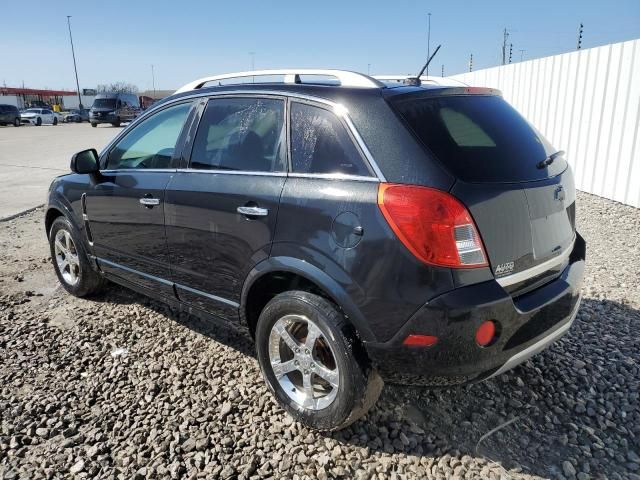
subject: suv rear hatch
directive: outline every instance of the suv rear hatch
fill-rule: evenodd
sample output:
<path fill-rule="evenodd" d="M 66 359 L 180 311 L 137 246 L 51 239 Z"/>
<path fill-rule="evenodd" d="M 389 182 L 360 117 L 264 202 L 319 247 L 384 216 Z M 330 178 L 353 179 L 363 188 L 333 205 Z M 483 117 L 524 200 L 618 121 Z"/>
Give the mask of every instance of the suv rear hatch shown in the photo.
<path fill-rule="evenodd" d="M 561 154 L 548 161 L 557 152 L 541 134 L 504 100 L 496 90 L 473 88 L 442 88 L 388 97 L 391 105 L 428 152 L 457 178 L 450 192 L 465 204 L 473 216 L 484 244 L 493 273 L 506 290 L 515 295 L 524 293 L 556 277 L 565 268 L 575 237 L 575 188 L 571 171 Z"/>

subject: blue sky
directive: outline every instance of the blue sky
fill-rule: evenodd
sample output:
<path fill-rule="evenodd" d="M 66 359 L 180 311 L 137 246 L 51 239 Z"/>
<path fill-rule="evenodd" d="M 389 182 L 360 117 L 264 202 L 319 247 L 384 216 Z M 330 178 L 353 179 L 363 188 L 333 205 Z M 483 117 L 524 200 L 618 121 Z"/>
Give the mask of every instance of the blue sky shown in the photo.
<path fill-rule="evenodd" d="M 370 63 L 372 74 L 415 72 L 426 59 L 427 12 L 431 12 L 431 46 L 443 45 L 433 63 L 431 73 L 440 73 L 442 63 L 448 76 L 466 71 L 469 55 L 473 52 L 474 70 L 499 64 L 501 60 L 502 29 L 510 29 L 514 61 L 518 61 L 523 48 L 525 60 L 575 50 L 578 24 L 584 23 L 583 48 L 632 39 L 640 37 L 640 0 L 609 1 L 543 0 L 530 1 L 418 2 L 399 0 L 382 2 L 346 1 L 257 1 L 251 0 L 219 2 L 199 0 L 184 2 L 110 0 L 106 2 L 61 0 L 53 1 L 3 2 L 0 14 L 2 27 L 0 47 L 0 84 L 38 88 L 75 88 L 75 83 L 65 15 L 71 14 L 81 88 L 94 88 L 96 84 L 125 81 L 135 84 L 141 89 L 151 88 L 151 64 L 155 65 L 156 89 L 172 89 L 201 76 L 249 69 L 251 62 L 250 52 L 255 52 L 255 68 L 309 67 L 342 68 L 366 72 Z"/>

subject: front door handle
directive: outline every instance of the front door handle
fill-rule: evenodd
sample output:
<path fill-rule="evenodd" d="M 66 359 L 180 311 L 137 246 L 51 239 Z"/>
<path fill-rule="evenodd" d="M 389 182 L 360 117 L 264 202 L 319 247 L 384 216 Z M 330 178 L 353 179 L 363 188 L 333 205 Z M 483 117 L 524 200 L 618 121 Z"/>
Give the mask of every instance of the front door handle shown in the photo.
<path fill-rule="evenodd" d="M 268 216 L 268 209 L 262 208 L 255 206 L 241 206 L 237 208 L 237 212 L 244 215 L 251 217 Z"/>
<path fill-rule="evenodd" d="M 156 206 L 160 204 L 160 200 L 156 198 L 149 198 L 145 197 L 139 199 L 140 204 L 141 204 L 147 207 L 151 207 Z"/>

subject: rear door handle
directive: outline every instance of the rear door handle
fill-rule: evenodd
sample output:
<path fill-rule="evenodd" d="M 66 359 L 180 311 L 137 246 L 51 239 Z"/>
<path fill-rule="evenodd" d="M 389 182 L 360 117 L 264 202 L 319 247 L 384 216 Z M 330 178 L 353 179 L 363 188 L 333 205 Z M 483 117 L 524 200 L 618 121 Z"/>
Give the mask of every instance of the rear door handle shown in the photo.
<path fill-rule="evenodd" d="M 160 204 L 160 200 L 156 198 L 148 198 L 144 197 L 146 198 L 140 198 L 139 200 L 140 204 L 145 205 L 143 206 L 150 207 L 155 206 Z"/>
<path fill-rule="evenodd" d="M 253 217 L 264 216 L 268 216 L 268 209 L 262 208 L 255 206 L 241 206 L 237 208 L 237 212 L 244 215 Z"/>

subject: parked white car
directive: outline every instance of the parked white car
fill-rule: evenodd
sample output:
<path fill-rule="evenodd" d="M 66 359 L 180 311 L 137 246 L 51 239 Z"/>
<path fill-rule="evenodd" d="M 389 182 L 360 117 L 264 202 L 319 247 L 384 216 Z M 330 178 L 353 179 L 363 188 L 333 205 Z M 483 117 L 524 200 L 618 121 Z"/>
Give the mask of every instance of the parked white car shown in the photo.
<path fill-rule="evenodd" d="M 45 123 L 56 125 L 58 124 L 58 119 L 52 110 L 48 109 L 38 108 L 30 108 L 21 113 L 21 123 L 25 124 L 29 124 L 39 126 Z"/>

